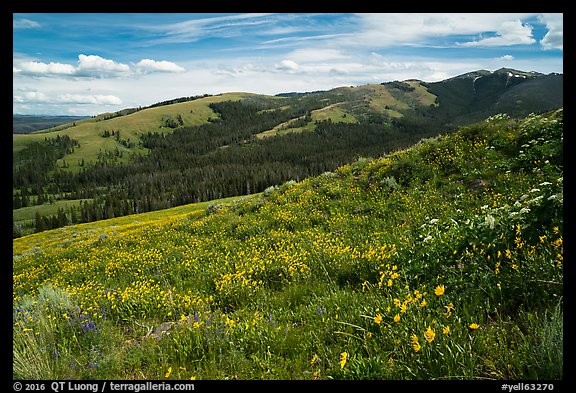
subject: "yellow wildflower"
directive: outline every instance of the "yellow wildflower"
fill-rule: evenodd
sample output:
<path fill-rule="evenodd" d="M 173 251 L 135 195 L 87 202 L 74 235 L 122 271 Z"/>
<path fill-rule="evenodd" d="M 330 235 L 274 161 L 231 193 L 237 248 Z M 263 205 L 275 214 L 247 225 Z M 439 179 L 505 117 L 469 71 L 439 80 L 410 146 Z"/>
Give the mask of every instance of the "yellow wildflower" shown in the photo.
<path fill-rule="evenodd" d="M 421 347 L 418 341 L 418 337 L 415 335 L 413 335 L 411 339 L 413 350 L 416 352 L 420 351 Z"/>
<path fill-rule="evenodd" d="M 348 353 L 346 352 L 342 352 L 341 354 L 340 361 L 340 365 L 341 369 L 344 368 L 345 365 L 347 361 L 348 355 Z"/>
<path fill-rule="evenodd" d="M 310 362 L 311 365 L 314 365 L 318 360 L 318 355 L 315 353 L 312 358 Z"/>
<path fill-rule="evenodd" d="M 374 321 L 376 324 L 380 324 L 382 320 L 382 317 L 379 313 L 375 318 L 374 316 Z"/>
<path fill-rule="evenodd" d="M 424 334 L 426 339 L 428 343 L 431 343 L 434 339 L 436 334 L 435 333 L 431 328 L 429 325 L 428 327 Z"/>
<path fill-rule="evenodd" d="M 435 292 L 434 292 L 437 296 L 441 296 L 444 295 L 445 291 L 445 289 L 444 285 L 439 285 L 435 288 Z"/>
<path fill-rule="evenodd" d="M 396 322 L 399 322 L 400 320 L 400 315 L 398 314 L 396 314 L 393 319 L 395 323 Z"/>
<path fill-rule="evenodd" d="M 443 329 L 443 335 L 446 335 L 450 333 L 450 328 L 449 326 L 445 326 Z"/>
<path fill-rule="evenodd" d="M 169 378 L 172 372 L 172 367 L 169 367 L 166 374 L 165 375 L 166 380 L 168 378 Z"/>
<path fill-rule="evenodd" d="M 470 329 L 475 330 L 479 328 L 481 326 L 475 323 L 471 323 L 469 326 Z"/>
<path fill-rule="evenodd" d="M 426 307 L 427 303 L 425 299 L 420 303 L 420 304 L 422 308 Z"/>

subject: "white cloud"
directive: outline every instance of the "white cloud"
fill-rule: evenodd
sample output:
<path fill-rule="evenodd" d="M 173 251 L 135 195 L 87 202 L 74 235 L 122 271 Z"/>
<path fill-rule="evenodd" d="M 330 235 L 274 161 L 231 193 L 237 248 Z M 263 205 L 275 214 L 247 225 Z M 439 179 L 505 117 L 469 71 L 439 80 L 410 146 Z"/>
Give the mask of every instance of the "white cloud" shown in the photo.
<path fill-rule="evenodd" d="M 110 95 L 97 95 L 71 94 L 67 93 L 50 96 L 41 92 L 33 91 L 27 91 L 29 92 L 24 92 L 20 95 L 13 95 L 13 103 L 38 103 L 59 105 L 62 104 L 83 104 L 106 105 L 118 105 L 122 104 L 122 100 L 116 96 Z"/>
<path fill-rule="evenodd" d="M 193 42 L 202 38 L 214 36 L 225 37 L 241 36 L 245 33 L 241 28 L 251 27 L 256 28 L 267 23 L 266 17 L 271 14 L 259 13 L 245 13 L 247 14 L 228 15 L 195 19 L 175 23 L 152 26 L 141 26 L 142 29 L 162 33 L 163 37 L 149 41 L 148 44 L 179 43 Z"/>
<path fill-rule="evenodd" d="M 76 69 L 76 76 L 117 76 L 126 75 L 130 73 L 130 68 L 127 64 L 118 63 L 112 60 L 106 59 L 96 55 L 88 55 L 80 54 L 79 57 L 78 66 Z"/>
<path fill-rule="evenodd" d="M 130 77 L 135 74 L 166 73 L 178 73 L 187 71 L 184 68 L 172 62 L 166 61 L 157 61 L 150 59 L 143 59 L 134 65 L 134 71 L 129 65 L 121 63 L 95 55 L 91 55 L 79 54 L 77 67 L 71 64 L 50 62 L 51 63 L 45 63 L 37 61 L 24 61 L 13 66 L 13 73 L 19 75 L 52 77 L 65 76 L 83 78 L 113 78 Z"/>
<path fill-rule="evenodd" d="M 143 59 L 136 64 L 136 70 L 141 73 L 160 72 L 176 73 L 185 72 L 185 69 L 172 62 L 166 61 L 157 61 L 149 59 Z"/>
<path fill-rule="evenodd" d="M 21 94 L 23 95 L 14 95 L 13 98 L 13 102 L 20 103 L 44 103 L 49 101 L 49 97 L 43 93 L 37 92 L 33 91 L 35 92 L 25 92 Z"/>
<path fill-rule="evenodd" d="M 13 20 L 13 29 L 31 29 L 40 28 L 40 24 L 34 21 L 27 19 L 20 19 L 16 20 Z"/>
<path fill-rule="evenodd" d="M 297 62 L 287 59 L 283 59 L 280 63 L 275 65 L 275 68 L 281 71 L 284 71 L 293 72 L 298 70 L 299 66 Z"/>
<path fill-rule="evenodd" d="M 497 58 L 497 60 L 507 61 L 514 60 L 514 56 L 508 54 Z"/>
<path fill-rule="evenodd" d="M 547 50 L 556 49 L 563 50 L 563 14 L 543 14 L 539 16 L 539 20 L 546 25 L 549 30 L 545 36 L 540 42 L 543 48 Z"/>
<path fill-rule="evenodd" d="M 35 61 L 28 61 L 22 62 L 13 67 L 13 72 L 21 75 L 38 76 L 45 76 L 49 77 L 58 76 L 83 77 L 99 78 L 104 77 L 126 76 L 130 74 L 130 69 L 128 65 L 120 63 L 94 55 L 88 55 L 80 54 L 78 57 L 78 65 L 74 66 L 70 64 L 50 62 L 46 63 Z"/>
<path fill-rule="evenodd" d="M 85 104 L 108 105 L 118 105 L 122 104 L 122 100 L 114 95 L 92 95 L 70 94 L 61 94 L 56 96 L 55 103 Z"/>
<path fill-rule="evenodd" d="M 476 36 L 490 32 L 495 33 L 501 37 L 496 40 L 477 41 L 462 44 L 468 46 L 480 46 L 479 42 L 483 41 L 481 45 L 510 45 L 521 42 L 530 42 L 531 36 L 531 26 L 523 25 L 520 20 L 535 16 L 538 14 L 475 13 L 431 14 L 409 14 L 377 13 L 375 14 L 357 14 L 361 31 L 350 37 L 345 37 L 337 41 L 345 45 L 361 47 L 371 46 L 375 49 L 391 46 L 430 46 L 439 45 L 437 38 L 464 35 Z"/>
<path fill-rule="evenodd" d="M 74 75 L 76 71 L 75 67 L 69 64 L 57 63 L 49 62 L 51 63 L 45 63 L 34 61 L 24 62 L 20 64 L 20 68 L 14 67 L 13 66 L 14 72 L 18 72 L 23 74 L 36 75 L 70 75 L 68 76 Z"/>
<path fill-rule="evenodd" d="M 481 39 L 477 41 L 472 41 L 459 44 L 466 47 L 481 46 L 481 47 L 496 46 L 525 45 L 529 45 L 535 43 L 536 41 L 532 36 L 532 26 L 523 23 L 519 20 L 513 21 L 505 21 L 496 31 L 496 36 Z"/>

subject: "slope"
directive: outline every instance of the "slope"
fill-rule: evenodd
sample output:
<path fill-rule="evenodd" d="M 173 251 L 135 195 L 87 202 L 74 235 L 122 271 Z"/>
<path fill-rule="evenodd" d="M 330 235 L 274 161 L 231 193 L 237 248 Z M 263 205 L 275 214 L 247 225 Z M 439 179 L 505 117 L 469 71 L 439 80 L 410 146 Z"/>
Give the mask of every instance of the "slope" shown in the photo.
<path fill-rule="evenodd" d="M 501 115 L 375 160 L 364 159 L 316 177 L 267 189 L 264 194 L 227 204 L 213 204 L 204 212 L 171 216 L 134 228 L 112 226 L 106 221 L 91 224 L 92 232 L 76 225 L 13 240 L 14 320 L 14 377 L 60 379 L 441 379 L 562 379 L 563 209 L 563 115 L 561 110 L 516 121 Z"/>
<path fill-rule="evenodd" d="M 122 151 L 141 154 L 148 151 L 141 147 L 141 133 L 160 132 L 169 133 L 174 129 L 166 126 L 166 121 L 180 115 L 184 125 L 194 126 L 204 124 L 218 116 L 209 107 L 209 103 L 238 100 L 252 94 L 246 93 L 227 93 L 196 100 L 168 105 L 149 108 L 122 116 L 115 117 L 105 114 L 90 119 L 82 120 L 53 128 L 39 131 L 25 135 L 13 135 L 13 151 L 19 151 L 32 141 L 43 141 L 45 137 L 53 138 L 60 136 L 68 135 L 79 142 L 80 147 L 64 158 L 70 163 L 72 169 L 78 169 L 77 163 L 82 159 L 87 162 L 96 161 L 99 151 L 111 151 L 116 148 Z M 134 143 L 134 147 L 130 149 L 113 138 L 102 138 L 102 135 L 106 130 L 110 132 L 118 130 L 122 133 L 120 138 Z"/>

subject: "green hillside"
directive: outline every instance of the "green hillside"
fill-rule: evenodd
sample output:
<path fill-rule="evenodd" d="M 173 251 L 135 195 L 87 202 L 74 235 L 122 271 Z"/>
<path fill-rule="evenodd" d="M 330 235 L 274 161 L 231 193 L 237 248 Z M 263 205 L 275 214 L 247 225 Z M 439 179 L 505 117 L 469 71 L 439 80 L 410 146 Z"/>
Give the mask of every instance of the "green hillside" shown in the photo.
<path fill-rule="evenodd" d="M 26 135 L 13 135 L 13 238 L 62 226 L 67 223 L 88 222 L 204 201 L 259 192 L 291 179 L 300 180 L 335 169 L 361 157 L 377 157 L 414 144 L 421 138 L 434 136 L 498 113 L 505 113 L 514 118 L 561 108 L 563 75 L 553 74 L 547 75 L 502 68 L 494 72 L 481 70 L 433 83 L 411 80 L 337 88 L 326 91 L 282 94 L 275 96 L 245 93 L 228 93 L 215 96 L 184 97 L 159 103 L 146 108 L 125 109 Z M 21 220 L 32 215 L 36 220 Z"/>
<path fill-rule="evenodd" d="M 78 162 L 83 159 L 88 162 L 97 160 L 99 151 L 109 151 L 116 148 L 127 152 L 144 153 L 148 151 L 139 146 L 141 133 L 160 132 L 169 133 L 173 129 L 166 126 L 165 120 L 175 118 L 180 114 L 184 125 L 193 126 L 204 124 L 218 116 L 209 107 L 209 103 L 233 100 L 252 95 L 248 93 L 227 93 L 191 101 L 149 108 L 122 116 L 109 118 L 110 114 L 105 114 L 89 119 L 82 120 L 69 124 L 35 132 L 30 134 L 23 134 L 13 135 L 13 148 L 15 152 L 20 150 L 33 141 L 43 141 L 45 137 L 53 138 L 57 136 L 68 135 L 78 141 L 80 145 L 73 153 L 66 155 L 65 160 L 70 163 L 72 169 L 78 169 Z M 129 140 L 135 143 L 135 148 L 129 149 L 112 138 L 101 138 L 105 130 L 111 131 L 120 130 L 122 139 Z"/>
<path fill-rule="evenodd" d="M 204 210 L 156 213 L 153 220 L 108 221 L 72 226 L 13 239 L 13 378 L 32 379 L 389 379 L 550 380 L 563 379 L 563 114 L 562 110 L 517 120 L 500 115 L 375 159 L 362 159 L 321 175 L 268 188 L 261 194 L 228 203 L 212 203 Z"/>

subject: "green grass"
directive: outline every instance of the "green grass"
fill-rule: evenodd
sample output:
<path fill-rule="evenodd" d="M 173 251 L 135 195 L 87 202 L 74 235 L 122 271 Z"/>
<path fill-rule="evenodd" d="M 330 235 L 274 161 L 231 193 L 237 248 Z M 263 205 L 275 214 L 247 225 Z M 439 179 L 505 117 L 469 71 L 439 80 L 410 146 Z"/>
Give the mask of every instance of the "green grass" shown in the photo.
<path fill-rule="evenodd" d="M 343 109 L 337 104 L 311 111 L 311 119 L 305 126 L 297 127 L 292 127 L 291 124 L 301 118 L 296 118 L 284 123 L 280 124 L 272 129 L 256 134 L 256 137 L 260 139 L 272 136 L 283 135 L 290 133 L 309 132 L 314 131 L 316 122 L 321 121 L 329 120 L 335 123 L 357 123 L 358 121 L 354 115 Z"/>
<path fill-rule="evenodd" d="M 514 121 L 500 116 L 374 160 L 364 159 L 302 182 L 288 182 L 251 198 L 167 211 L 66 227 L 13 240 L 13 345 L 15 378 L 38 377 L 26 362 L 37 361 L 42 376 L 51 379 L 404 379 L 562 379 L 563 309 L 563 213 L 562 110 L 551 114 Z"/>
<path fill-rule="evenodd" d="M 104 138 L 100 135 L 105 131 L 120 130 L 121 139 L 128 139 L 137 144 L 140 140 L 139 133 L 160 132 L 169 133 L 173 129 L 163 126 L 162 117 L 181 115 L 185 125 L 195 126 L 207 123 L 208 120 L 218 117 L 209 107 L 210 103 L 232 100 L 237 100 L 253 95 L 248 93 L 227 93 L 222 95 L 212 96 L 187 102 L 145 109 L 131 114 L 106 120 L 98 121 L 94 119 L 88 119 L 75 122 L 76 126 L 64 128 L 61 126 L 28 134 L 13 134 L 13 151 L 18 151 L 32 141 L 43 141 L 45 137 L 53 138 L 59 135 L 68 135 L 80 143 L 80 147 L 57 162 L 62 167 L 62 160 L 66 160 L 71 171 L 80 169 L 79 163 L 83 158 L 85 162 L 96 161 L 99 151 L 112 151 L 116 148 L 125 153 L 120 161 L 127 161 L 130 157 L 130 153 L 145 154 L 147 149 L 136 147 L 128 149 L 113 138 Z"/>

